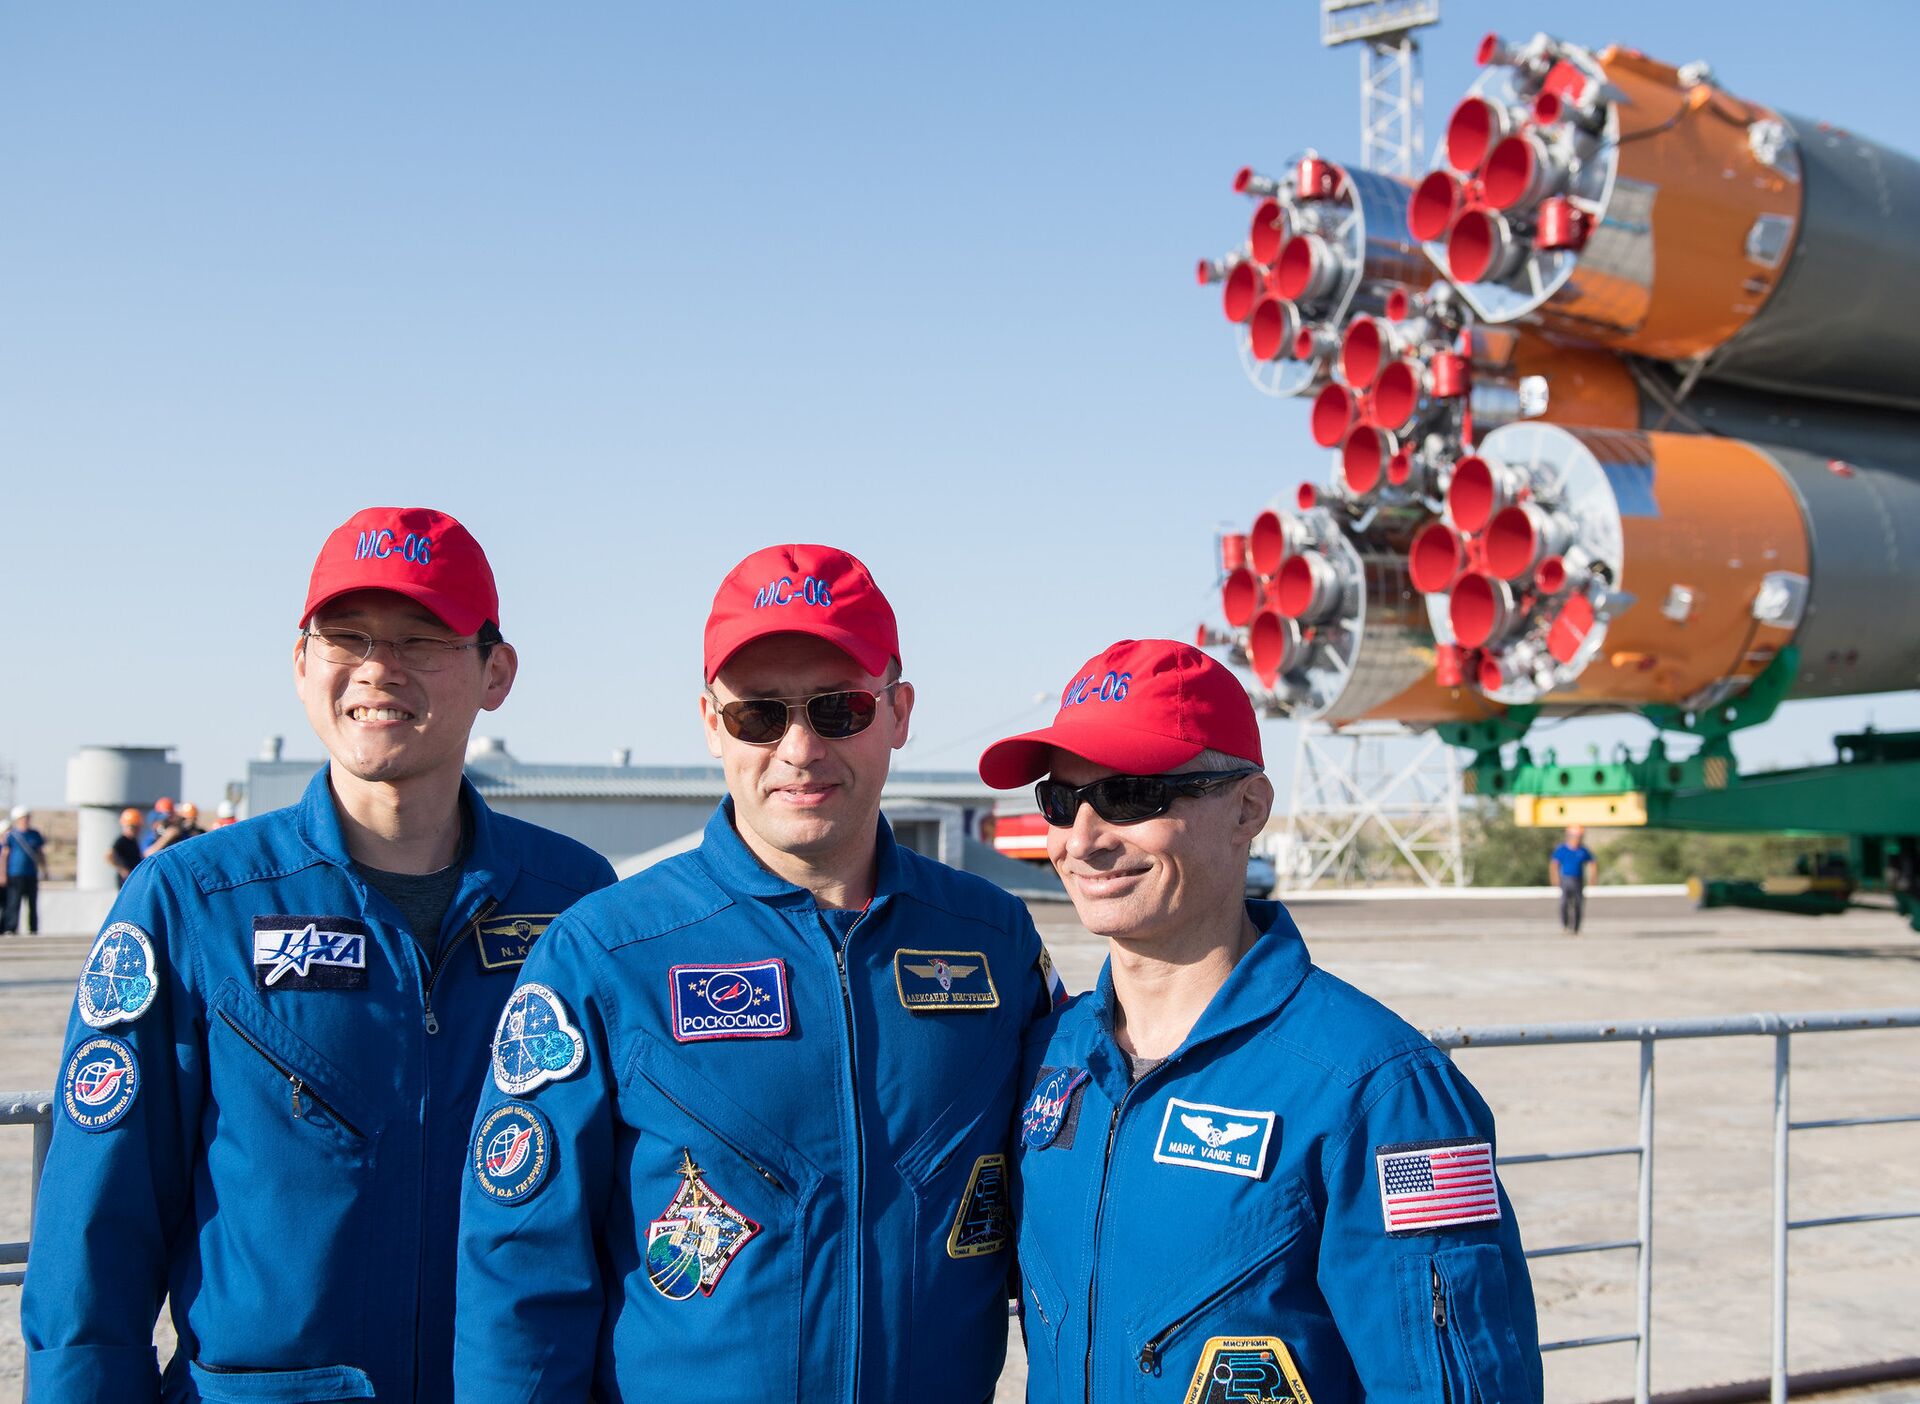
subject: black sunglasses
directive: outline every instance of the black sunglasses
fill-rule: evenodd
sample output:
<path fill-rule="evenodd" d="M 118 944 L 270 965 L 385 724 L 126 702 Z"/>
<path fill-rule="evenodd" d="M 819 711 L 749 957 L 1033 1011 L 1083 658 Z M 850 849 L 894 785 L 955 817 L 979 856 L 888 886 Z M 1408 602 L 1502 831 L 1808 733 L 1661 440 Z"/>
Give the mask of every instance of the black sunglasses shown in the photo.
<path fill-rule="evenodd" d="M 1050 826 L 1065 828 L 1072 826 L 1081 803 L 1089 803 L 1100 818 L 1109 823 L 1121 825 L 1133 824 L 1166 814 L 1176 798 L 1201 795 L 1221 785 L 1260 773 L 1255 766 L 1226 771 L 1191 772 L 1151 775 L 1112 775 L 1079 787 L 1051 779 L 1039 781 L 1034 790 L 1041 812 Z"/>
<path fill-rule="evenodd" d="M 824 740 L 846 739 L 867 730 L 877 714 L 879 697 L 902 685 L 896 680 L 876 692 L 865 690 L 836 691 L 804 697 L 743 699 L 722 703 L 715 699 L 716 708 L 729 735 L 750 745 L 774 745 L 781 741 L 791 723 L 791 709 L 803 709 L 809 728 Z"/>

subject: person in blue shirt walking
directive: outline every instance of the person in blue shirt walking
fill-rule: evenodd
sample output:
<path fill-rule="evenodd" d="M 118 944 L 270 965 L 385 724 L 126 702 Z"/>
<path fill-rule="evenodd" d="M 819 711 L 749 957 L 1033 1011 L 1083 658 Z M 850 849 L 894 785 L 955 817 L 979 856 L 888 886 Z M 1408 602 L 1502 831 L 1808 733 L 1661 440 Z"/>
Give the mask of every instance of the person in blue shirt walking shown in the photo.
<path fill-rule="evenodd" d="M 297 690 L 329 758 L 298 804 L 154 853 L 135 866 L 78 978 L 22 1300 L 30 1404 L 301 1404 L 364 1399 L 442 1404 L 451 1399 L 454 1259 L 463 1155 L 496 1021 L 530 940 L 573 901 L 613 880 L 607 861 L 574 841 L 491 811 L 462 774 L 474 718 L 506 701 L 518 662 L 501 635 L 493 576 L 481 548 L 453 518 L 423 509 L 374 508 L 358 514 L 328 538 L 315 565 L 292 662 Z M 152 1341 L 161 1299 L 169 1298 L 178 1347 L 162 1371 Z"/>
<path fill-rule="evenodd" d="M 30 811 L 23 807 L 13 807 L 10 817 L 10 828 L 0 834 L 0 854 L 4 855 L 5 888 L 4 907 L 0 909 L 0 935 L 17 934 L 23 906 L 25 910 L 29 934 L 37 934 L 39 929 L 37 896 L 39 883 L 45 872 L 44 835 L 32 826 Z"/>
<path fill-rule="evenodd" d="M 978 1404 L 992 1397 L 1004 1356 L 1011 1249 L 1007 1162 L 1021 1032 L 1051 1007 L 1058 985 L 1024 905 L 988 883 L 914 854 L 897 843 L 878 808 L 891 752 L 906 743 L 914 690 L 901 676 L 895 614 L 860 561 L 832 547 L 794 545 L 756 551 L 726 576 L 707 622 L 701 719 L 729 791 L 695 847 L 582 902 L 555 923 L 530 957 L 495 1038 L 493 1079 L 476 1116 L 462 1216 L 456 1368 L 460 1404 L 595 1400 L 602 1404 L 759 1404 L 767 1399 Z"/>
<path fill-rule="evenodd" d="M 1597 873 L 1597 863 L 1593 853 L 1584 845 L 1584 826 L 1572 825 L 1565 830 L 1562 843 L 1551 854 L 1550 867 L 1561 892 L 1560 917 L 1562 931 L 1570 934 L 1578 934 L 1583 920 L 1584 910 L 1584 889 Z"/>
<path fill-rule="evenodd" d="M 1378 1003 L 1315 967 L 1283 906 L 1244 899 L 1244 862 L 1273 805 L 1251 702 L 1229 669 L 1186 644 L 1155 640 L 1118 642 L 1076 672 L 1049 727 L 993 744 L 980 760 L 982 778 L 1001 789 L 1032 781 L 1049 829 L 1049 854 L 1086 929 L 1108 939 L 1109 957 L 1096 988 L 1032 1030 L 1026 1046 L 1014 1183 L 1030 1401 L 1343 1404 L 1539 1401 L 1543 1383 L 1530 1281 L 1512 1211 L 1496 1175 L 1494 1119 L 1477 1093 L 1432 1044 Z"/>

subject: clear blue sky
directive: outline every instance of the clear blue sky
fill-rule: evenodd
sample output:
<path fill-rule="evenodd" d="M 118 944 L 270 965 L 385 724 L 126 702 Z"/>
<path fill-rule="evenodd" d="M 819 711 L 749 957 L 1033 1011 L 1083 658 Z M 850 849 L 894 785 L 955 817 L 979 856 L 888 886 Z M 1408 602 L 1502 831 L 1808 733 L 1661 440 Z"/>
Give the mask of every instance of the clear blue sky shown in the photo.
<path fill-rule="evenodd" d="M 863 555 L 896 603 L 920 707 L 910 765 L 970 767 L 987 733 L 1038 720 L 1074 665 L 1115 637 L 1189 633 L 1213 609 L 1210 533 L 1326 468 L 1297 407 L 1266 400 L 1244 382 L 1213 293 L 1193 287 L 1192 262 L 1238 241 L 1248 208 L 1227 182 L 1243 162 L 1274 168 L 1302 146 L 1357 156 L 1357 57 L 1318 48 L 1317 5 L 1043 5 L 10 5 L 0 11 L 0 559 L 0 745 L 29 804 L 62 803 L 65 756 L 84 742 L 177 745 L 191 796 L 210 803 L 268 733 L 317 755 L 290 686 L 289 651 L 308 567 L 325 532 L 363 504 L 425 502 L 455 512 L 490 549 L 524 671 L 492 729 L 526 760 L 700 759 L 694 711 L 700 625 L 717 579 L 738 556 L 773 540 L 830 540 Z M 1470 81 L 1471 45 L 1486 28 L 1628 43 L 1674 61 L 1705 57 L 1736 92 L 1920 148 L 1910 74 L 1920 8 L 1886 0 L 1762 24 L 1749 4 L 1624 0 L 1610 6 L 1448 0 L 1425 70 L 1432 128 Z M 1910 694 L 1790 710 L 1744 748 L 1767 761 L 1823 757 L 1829 732 L 1865 720 L 1920 726 Z M 1292 731 L 1276 724 L 1268 745 L 1284 769 Z"/>

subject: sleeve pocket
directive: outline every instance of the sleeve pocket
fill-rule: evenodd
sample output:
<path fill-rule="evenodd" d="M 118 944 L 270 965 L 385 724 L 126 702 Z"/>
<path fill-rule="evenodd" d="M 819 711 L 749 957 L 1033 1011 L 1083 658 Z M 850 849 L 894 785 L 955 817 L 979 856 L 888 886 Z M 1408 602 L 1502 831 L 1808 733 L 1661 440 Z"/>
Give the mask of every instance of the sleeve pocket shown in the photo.
<path fill-rule="evenodd" d="M 1503 1253 L 1498 1244 L 1465 1244 L 1403 1258 L 1398 1266 L 1403 1312 L 1416 1375 L 1429 1388 L 1428 1397 L 1450 1404 L 1534 1404 L 1541 1396 L 1538 1360 L 1528 1361 L 1513 1326 Z"/>

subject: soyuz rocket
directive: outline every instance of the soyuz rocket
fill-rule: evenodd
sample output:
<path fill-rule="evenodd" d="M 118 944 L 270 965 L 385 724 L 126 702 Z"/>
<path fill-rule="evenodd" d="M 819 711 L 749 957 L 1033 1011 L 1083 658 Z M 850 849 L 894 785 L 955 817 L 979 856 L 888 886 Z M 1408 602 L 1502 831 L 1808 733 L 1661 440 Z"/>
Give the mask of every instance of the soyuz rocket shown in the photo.
<path fill-rule="evenodd" d="M 1217 286 L 1249 376 L 1266 392 L 1310 401 L 1309 435 L 1333 460 L 1328 481 L 1271 504 L 1221 543 L 1221 627 L 1201 630 L 1253 673 L 1255 701 L 1270 714 L 1338 723 L 1373 717 L 1421 726 L 1495 718 L 1510 709 L 1670 708 L 1697 714 L 1737 698 L 1778 662 L 1791 698 L 1920 688 L 1920 162 L 1871 141 L 1725 91 L 1702 66 L 1673 67 L 1619 46 L 1594 51 L 1542 35 L 1515 46 L 1491 35 L 1479 44 L 1480 77 L 1453 111 L 1429 173 L 1412 183 L 1304 153 L 1276 176 L 1241 169 L 1232 186 L 1253 203 L 1248 238 L 1232 254 L 1199 264 L 1199 282 Z"/>

